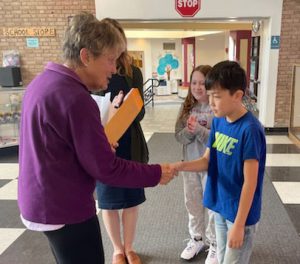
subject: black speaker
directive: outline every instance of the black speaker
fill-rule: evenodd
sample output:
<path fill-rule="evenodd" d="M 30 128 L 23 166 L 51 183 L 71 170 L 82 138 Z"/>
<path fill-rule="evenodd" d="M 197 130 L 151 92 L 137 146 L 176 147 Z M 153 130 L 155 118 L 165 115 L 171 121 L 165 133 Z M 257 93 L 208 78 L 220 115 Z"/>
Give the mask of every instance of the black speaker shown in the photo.
<path fill-rule="evenodd" d="M 22 86 L 22 79 L 21 74 L 20 67 L 10 66 L 6 66 L 8 67 L 0 67 L 0 85 L 3 87 L 11 87 Z"/>

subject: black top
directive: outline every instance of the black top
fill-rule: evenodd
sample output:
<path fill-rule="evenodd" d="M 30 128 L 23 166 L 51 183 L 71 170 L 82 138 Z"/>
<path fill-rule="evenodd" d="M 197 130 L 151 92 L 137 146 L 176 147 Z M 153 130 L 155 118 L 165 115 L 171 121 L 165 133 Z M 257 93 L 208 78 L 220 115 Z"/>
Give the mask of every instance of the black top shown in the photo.
<path fill-rule="evenodd" d="M 117 209 L 122 209 L 137 206 L 145 201 L 144 188 L 128 188 L 114 187 L 97 182 L 97 186 L 96 188 L 99 208 L 108 210 Z M 140 127 L 139 121 L 143 119 L 145 113 L 144 106 L 136 118 L 123 135 L 118 142 L 119 146 L 116 150 L 116 156 L 129 160 L 135 160 L 140 161 L 139 156 L 143 152 L 140 144 L 136 144 L 136 137 L 145 140 L 141 129 L 138 130 L 141 132 L 137 132 L 136 126 Z M 138 88 L 143 99 L 143 78 L 139 68 L 132 66 L 133 74 L 133 78 L 122 76 L 117 74 L 113 75 L 110 81 L 106 92 L 111 92 L 111 101 L 118 95 L 119 91 L 123 90 L 125 97 L 131 88 Z"/>

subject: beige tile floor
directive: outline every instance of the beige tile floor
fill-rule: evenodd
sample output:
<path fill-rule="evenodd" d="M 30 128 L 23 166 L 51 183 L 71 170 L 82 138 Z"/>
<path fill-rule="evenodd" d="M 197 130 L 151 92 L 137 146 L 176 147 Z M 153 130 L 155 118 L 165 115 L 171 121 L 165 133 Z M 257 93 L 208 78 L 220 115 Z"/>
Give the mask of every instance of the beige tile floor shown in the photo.
<path fill-rule="evenodd" d="M 144 132 L 146 136 L 151 135 L 155 132 L 174 132 L 175 124 L 178 112 L 181 105 L 184 99 L 179 98 L 177 94 L 173 94 L 168 96 L 154 96 L 154 107 L 150 104 L 145 107 L 146 113 L 144 118 L 141 123 Z"/>
<path fill-rule="evenodd" d="M 155 105 L 154 107 L 148 106 L 146 108 L 146 113 L 144 118 L 141 123 L 143 130 L 146 133 L 163 132 L 174 132 L 175 124 L 177 116 L 180 106 L 181 105 L 177 103 L 175 104 L 163 104 Z"/>

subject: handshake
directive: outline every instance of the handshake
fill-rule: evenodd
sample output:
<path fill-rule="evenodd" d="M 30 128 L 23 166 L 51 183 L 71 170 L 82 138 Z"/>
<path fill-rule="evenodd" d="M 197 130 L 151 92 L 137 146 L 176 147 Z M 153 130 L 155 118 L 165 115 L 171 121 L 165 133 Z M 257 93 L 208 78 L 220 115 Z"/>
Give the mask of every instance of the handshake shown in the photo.
<path fill-rule="evenodd" d="M 177 163 L 172 163 L 160 164 L 162 172 L 160 181 L 159 183 L 163 185 L 165 185 L 169 183 L 175 176 L 178 176 L 178 171 L 180 170 L 180 166 L 182 162 L 175 162 Z"/>
<path fill-rule="evenodd" d="M 200 158 L 195 160 L 189 161 L 182 161 L 166 164 L 161 164 L 162 176 L 161 174 L 160 184 L 166 184 L 170 181 L 176 176 L 177 176 L 179 171 L 187 171 L 194 172 L 205 171 L 208 169 L 209 159 L 209 149 L 207 149 L 203 157 Z"/>

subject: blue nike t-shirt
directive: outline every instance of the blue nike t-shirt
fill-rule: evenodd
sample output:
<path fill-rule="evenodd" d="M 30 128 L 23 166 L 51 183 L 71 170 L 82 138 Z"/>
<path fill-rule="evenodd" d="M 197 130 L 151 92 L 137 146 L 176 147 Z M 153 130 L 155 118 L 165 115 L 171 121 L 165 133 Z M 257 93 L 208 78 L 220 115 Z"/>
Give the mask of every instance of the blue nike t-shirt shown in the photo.
<path fill-rule="evenodd" d="M 251 225 L 255 224 L 259 221 L 261 213 L 262 193 L 266 154 L 266 144 L 264 130 L 262 126 L 255 116 L 251 112 L 247 112 L 246 114 L 234 122 L 228 122 L 225 117 L 218 118 L 214 117 L 212 125 L 209 140 L 207 145 L 210 150 L 210 159 L 208 169 L 208 177 L 203 200 L 204 206 L 220 214 L 229 221 L 234 222 L 237 214 L 244 178 L 243 169 L 245 160 L 252 159 L 258 160 L 259 164 L 258 178 L 257 185 L 252 204 L 246 221 L 246 225 Z"/>

